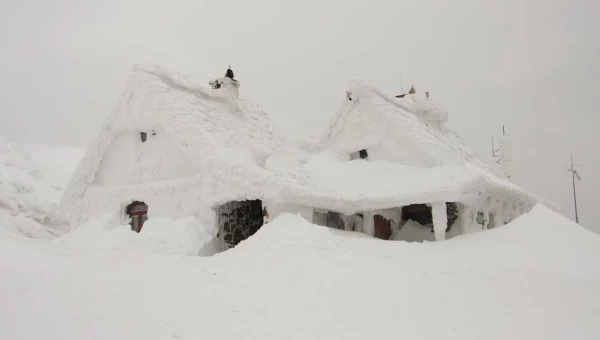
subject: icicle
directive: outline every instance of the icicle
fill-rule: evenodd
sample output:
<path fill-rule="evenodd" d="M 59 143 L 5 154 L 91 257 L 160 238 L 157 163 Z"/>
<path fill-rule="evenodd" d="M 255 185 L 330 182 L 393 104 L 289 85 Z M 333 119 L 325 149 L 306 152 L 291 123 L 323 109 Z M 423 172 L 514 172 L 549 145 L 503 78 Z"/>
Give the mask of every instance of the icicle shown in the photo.
<path fill-rule="evenodd" d="M 445 240 L 445 236 L 448 222 L 447 215 L 447 210 L 445 202 L 437 202 L 431 204 L 432 210 L 432 215 L 434 230 L 435 237 L 436 241 Z"/>

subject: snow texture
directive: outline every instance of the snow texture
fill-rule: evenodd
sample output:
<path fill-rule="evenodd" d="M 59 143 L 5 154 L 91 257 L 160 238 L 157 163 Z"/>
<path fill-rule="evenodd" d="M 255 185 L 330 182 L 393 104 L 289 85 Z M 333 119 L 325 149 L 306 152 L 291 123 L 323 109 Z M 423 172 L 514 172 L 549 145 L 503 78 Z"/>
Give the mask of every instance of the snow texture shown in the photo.
<path fill-rule="evenodd" d="M 503 227 L 442 242 L 411 243 L 376 240 L 360 233 L 336 230 L 308 224 L 302 217 L 285 214 L 267 224 L 255 235 L 231 250 L 210 258 L 155 254 L 155 244 L 146 244 L 147 249 L 112 249 L 108 241 L 100 248 L 37 240 L 0 238 L 0 337 L 4 339 L 147 339 L 264 339 L 485 339 L 562 339 L 600 339 L 600 327 L 597 320 L 600 309 L 600 296 L 597 291 L 600 280 L 600 237 L 539 204 L 533 210 Z M 128 235 L 136 235 L 129 230 L 121 230 Z"/>
<path fill-rule="evenodd" d="M 10 231 L 11 234 L 22 235 L 33 238 L 39 238 L 50 239 L 62 234 L 67 230 L 67 222 L 58 211 L 58 205 L 65 185 L 82 155 L 82 150 L 76 148 L 62 146 L 20 145 L 0 139 L 0 225 L 6 226 L 0 232 Z"/>

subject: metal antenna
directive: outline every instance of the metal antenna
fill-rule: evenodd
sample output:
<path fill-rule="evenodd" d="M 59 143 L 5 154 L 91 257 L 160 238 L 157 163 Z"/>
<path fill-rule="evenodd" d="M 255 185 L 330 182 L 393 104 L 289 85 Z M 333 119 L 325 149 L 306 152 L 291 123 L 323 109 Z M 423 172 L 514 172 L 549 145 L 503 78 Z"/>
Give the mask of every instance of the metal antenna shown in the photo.
<path fill-rule="evenodd" d="M 400 72 L 401 88 L 401 93 L 404 94 L 403 86 L 403 82 L 402 73 Z"/>
<path fill-rule="evenodd" d="M 495 160 L 495 163 L 501 166 L 505 179 L 510 181 L 512 177 L 511 167 L 512 155 L 512 144 L 510 140 L 506 136 L 506 132 L 504 124 L 502 127 L 502 132 L 503 136 L 500 141 L 500 144 L 497 149 L 494 143 L 494 139 L 492 136 L 492 156 Z"/>
<path fill-rule="evenodd" d="M 498 158 L 498 160 L 494 163 L 500 164 L 500 163 L 502 159 L 502 155 L 501 155 L 497 153 L 501 150 L 500 149 L 496 149 L 494 145 L 494 140 L 492 135 L 492 154 L 493 158 Z M 503 131 L 503 135 L 505 135 L 505 131 L 504 124 L 502 127 Z"/>
<path fill-rule="evenodd" d="M 575 168 L 575 167 L 582 166 L 578 164 L 574 164 L 573 157 L 572 153 L 571 155 L 571 163 L 567 166 L 569 166 L 569 168 L 566 172 L 571 172 L 572 176 L 573 195 L 574 201 L 575 219 L 576 223 L 580 223 L 578 221 L 578 213 L 577 202 L 576 191 L 575 178 L 576 178 L 580 181 L 581 181 L 581 177 L 580 176 Z"/>

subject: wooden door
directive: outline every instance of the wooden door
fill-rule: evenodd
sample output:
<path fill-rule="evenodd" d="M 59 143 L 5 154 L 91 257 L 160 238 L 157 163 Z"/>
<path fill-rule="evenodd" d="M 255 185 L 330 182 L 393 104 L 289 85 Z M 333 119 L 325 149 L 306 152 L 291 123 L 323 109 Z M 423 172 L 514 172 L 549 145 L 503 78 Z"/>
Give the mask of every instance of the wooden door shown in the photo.
<path fill-rule="evenodd" d="M 391 221 L 379 215 L 374 215 L 375 237 L 380 239 L 389 240 L 392 234 L 391 223 Z"/>

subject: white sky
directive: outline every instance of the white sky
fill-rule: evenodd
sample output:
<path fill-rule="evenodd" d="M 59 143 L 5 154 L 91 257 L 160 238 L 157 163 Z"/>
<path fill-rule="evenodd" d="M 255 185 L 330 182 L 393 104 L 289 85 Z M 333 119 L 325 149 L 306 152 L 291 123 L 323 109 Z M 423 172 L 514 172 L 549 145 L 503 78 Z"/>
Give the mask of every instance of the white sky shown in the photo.
<path fill-rule="evenodd" d="M 491 162 L 491 136 L 500 136 L 503 123 L 513 142 L 513 170 L 516 183 L 558 204 L 564 214 L 573 218 L 571 182 L 564 166 L 573 152 L 583 178 L 578 187 L 580 223 L 600 233 L 600 215 L 594 213 L 595 193 L 600 187 L 600 156 L 597 149 L 600 139 L 595 132 L 600 113 L 594 100 L 600 75 L 599 0 L 577 0 L 435 1 L 411 0 L 379 1 L 274 1 L 126 0 L 111 1 L 55 0 L 0 0 L 0 135 L 10 140 L 26 143 L 88 145 L 119 95 L 134 63 L 154 62 L 202 80 L 221 75 L 231 63 L 244 95 L 252 98 L 268 111 L 280 126 L 295 136 L 321 133 L 343 96 L 348 79 L 360 78 L 391 94 L 400 93 L 400 73 L 406 90 L 413 82 L 419 91 L 430 90 L 432 97 L 449 108 L 449 122 L 461 135 L 464 141 Z"/>

